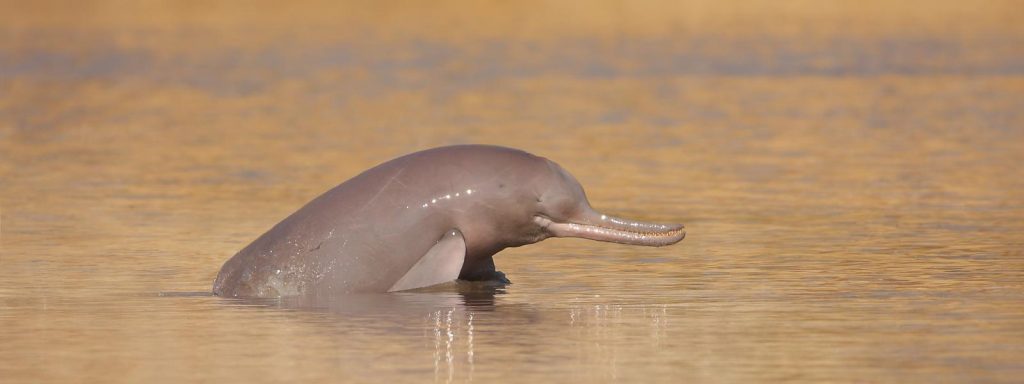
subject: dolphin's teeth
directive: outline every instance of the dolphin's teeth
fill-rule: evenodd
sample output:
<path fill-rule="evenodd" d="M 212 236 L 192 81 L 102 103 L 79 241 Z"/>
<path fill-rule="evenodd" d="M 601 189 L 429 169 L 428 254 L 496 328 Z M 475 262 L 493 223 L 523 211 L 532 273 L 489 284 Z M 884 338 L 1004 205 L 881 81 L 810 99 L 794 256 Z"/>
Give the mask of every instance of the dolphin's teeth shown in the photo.
<path fill-rule="evenodd" d="M 538 225 L 557 237 L 577 237 L 595 240 L 637 245 L 658 246 L 670 245 L 682 240 L 685 236 L 685 229 L 681 226 L 677 227 L 659 224 L 637 223 L 621 220 L 616 220 L 622 227 L 614 228 L 598 225 L 575 223 L 559 223 L 541 215 L 537 215 L 534 220 Z"/>

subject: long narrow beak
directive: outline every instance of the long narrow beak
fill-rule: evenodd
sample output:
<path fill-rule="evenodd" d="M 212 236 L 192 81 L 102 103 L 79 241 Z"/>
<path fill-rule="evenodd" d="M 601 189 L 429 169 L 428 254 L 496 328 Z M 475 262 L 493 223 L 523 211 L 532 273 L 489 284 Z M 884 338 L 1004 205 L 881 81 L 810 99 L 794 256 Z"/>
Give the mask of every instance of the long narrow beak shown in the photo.
<path fill-rule="evenodd" d="M 535 222 L 556 237 L 575 237 L 607 242 L 636 245 L 651 246 L 664 246 L 674 244 L 682 240 L 685 236 L 684 226 L 680 224 L 668 224 L 648 223 L 618 218 L 598 213 L 588 207 L 575 217 L 564 223 L 554 221 L 550 218 L 542 216 L 534 216 Z"/>

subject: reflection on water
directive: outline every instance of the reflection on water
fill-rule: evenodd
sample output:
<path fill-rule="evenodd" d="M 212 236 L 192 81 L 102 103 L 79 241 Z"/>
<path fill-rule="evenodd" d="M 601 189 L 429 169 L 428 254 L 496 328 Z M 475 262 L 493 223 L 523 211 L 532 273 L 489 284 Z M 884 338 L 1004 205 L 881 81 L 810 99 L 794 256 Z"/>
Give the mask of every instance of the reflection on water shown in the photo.
<path fill-rule="evenodd" d="M 415 290 L 398 292 L 389 294 L 354 294 L 339 296 L 314 296 L 286 297 L 274 299 L 226 299 L 249 305 L 257 305 L 285 309 L 328 313 L 347 317 L 364 316 L 376 317 L 381 316 L 392 317 L 396 316 L 415 317 L 427 313 L 432 313 L 438 308 L 469 307 L 479 311 L 494 307 L 496 295 L 504 294 L 505 284 L 486 282 L 470 282 L 458 281 Z"/>
<path fill-rule="evenodd" d="M 0 376 L 7 382 L 341 381 L 346 382 L 689 382 L 801 381 L 806 382 L 1013 382 L 1024 376 L 1024 147 L 1024 30 L 1017 1 L 860 2 L 748 1 L 738 4 L 698 1 L 593 4 L 553 3 L 390 5 L 324 3 L 235 5 L 89 3 L 56 5 L 27 2 L 6 5 L 0 16 L 0 269 Z M 688 239 L 670 248 L 637 248 L 567 238 L 503 251 L 495 261 L 515 284 L 495 286 L 456 283 L 420 291 L 335 299 L 232 300 L 206 294 L 223 261 L 308 200 L 358 172 L 398 155 L 436 145 L 486 142 L 521 148 L 557 161 L 579 179 L 595 208 L 622 216 L 687 224 Z"/>
<path fill-rule="evenodd" d="M 473 315 L 462 312 L 458 313 L 452 308 L 446 311 L 438 310 L 427 319 L 434 322 L 433 336 L 434 340 L 434 381 L 452 382 L 455 377 L 456 365 L 468 367 L 466 381 L 472 381 L 474 351 L 473 344 Z M 455 345 L 455 334 L 459 334 L 461 340 L 465 340 L 465 345 L 459 348 Z M 464 353 L 455 352 L 455 348 L 464 349 Z M 457 360 L 455 354 L 459 355 Z"/>
<path fill-rule="evenodd" d="M 623 332 L 635 333 L 630 342 L 656 349 L 661 345 L 660 340 L 666 336 L 667 310 L 665 306 L 633 309 L 610 305 L 596 305 L 592 307 L 575 307 L 568 309 L 568 325 L 556 319 L 549 319 L 563 327 L 568 327 L 562 341 L 572 344 L 570 357 L 576 362 L 588 367 L 593 371 L 577 373 L 589 379 L 614 380 L 622 378 L 618 374 L 621 349 L 616 344 L 616 335 Z M 458 382 L 473 381 L 475 348 L 474 343 L 474 311 L 463 310 L 459 308 L 437 309 L 427 316 L 427 323 L 433 326 L 427 337 L 433 337 L 434 357 L 434 382 Z M 635 316 L 649 321 L 645 323 L 623 325 L 623 313 L 625 309 L 627 317 Z M 574 340 L 588 340 L 578 344 Z"/>

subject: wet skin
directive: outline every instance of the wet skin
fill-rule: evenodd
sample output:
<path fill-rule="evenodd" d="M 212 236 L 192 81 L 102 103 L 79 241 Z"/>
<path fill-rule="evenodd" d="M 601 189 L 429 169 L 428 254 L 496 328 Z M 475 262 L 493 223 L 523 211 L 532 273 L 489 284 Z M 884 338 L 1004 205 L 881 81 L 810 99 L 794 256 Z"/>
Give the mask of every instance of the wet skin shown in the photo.
<path fill-rule="evenodd" d="M 496 270 L 492 256 L 503 249 L 534 243 L 550 237 L 575 237 L 634 245 L 663 246 L 679 242 L 686 235 L 682 225 L 646 223 L 612 217 L 593 211 L 576 179 L 552 161 L 516 149 L 478 145 L 462 145 L 430 149 L 400 157 L 370 169 L 317 197 L 241 250 L 224 264 L 213 285 L 214 294 L 231 297 L 327 296 L 352 293 L 383 292 L 413 289 L 459 279 L 507 281 L 502 273 Z"/>

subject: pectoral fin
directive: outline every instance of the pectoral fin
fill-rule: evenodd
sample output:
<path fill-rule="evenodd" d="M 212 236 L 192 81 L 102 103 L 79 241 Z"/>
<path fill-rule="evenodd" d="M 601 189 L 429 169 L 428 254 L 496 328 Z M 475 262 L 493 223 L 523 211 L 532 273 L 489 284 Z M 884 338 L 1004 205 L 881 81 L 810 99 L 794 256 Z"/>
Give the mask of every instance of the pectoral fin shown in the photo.
<path fill-rule="evenodd" d="M 466 249 L 466 243 L 460 231 L 453 229 L 446 232 L 407 273 L 387 291 L 392 292 L 425 287 L 455 280 L 459 275 L 465 259 Z"/>

